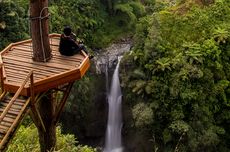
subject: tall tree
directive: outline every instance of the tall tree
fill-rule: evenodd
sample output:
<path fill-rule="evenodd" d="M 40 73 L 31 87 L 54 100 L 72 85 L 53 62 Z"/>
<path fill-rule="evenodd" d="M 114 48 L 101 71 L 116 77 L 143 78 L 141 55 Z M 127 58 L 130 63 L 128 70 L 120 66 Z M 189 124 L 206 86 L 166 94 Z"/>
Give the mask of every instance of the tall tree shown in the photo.
<path fill-rule="evenodd" d="M 48 33 L 49 35 L 48 20 L 48 0 L 30 0 L 30 7 L 31 29 L 32 36 L 33 52 L 33 60 L 36 61 L 40 62 L 44 62 L 48 61 L 51 57 L 51 51 L 49 43 L 49 38 Z M 56 105 L 56 101 L 55 103 L 52 99 L 52 95 L 50 94 L 46 94 L 46 96 L 42 98 L 39 102 L 39 113 L 41 114 L 41 118 L 44 124 L 45 130 L 39 125 L 36 125 L 38 129 L 40 146 L 41 148 L 41 152 L 44 152 L 51 151 L 55 148 L 56 142 L 56 122 L 54 122 L 54 116 Z M 35 124 L 37 124 L 38 118 L 34 117 Z"/>
<path fill-rule="evenodd" d="M 49 60 L 51 57 L 51 51 L 49 43 L 49 39 L 48 34 L 49 34 L 48 21 L 48 0 L 30 0 L 30 13 L 31 25 L 31 29 L 33 48 L 33 60 L 41 62 L 41 61 L 45 62 Z"/>
<path fill-rule="evenodd" d="M 39 140 L 41 152 L 53 151 L 56 145 L 56 122 L 54 118 L 55 118 L 56 103 L 55 100 L 52 100 L 52 96 L 49 90 L 48 92 L 39 102 L 38 101 L 39 105 L 38 109 L 44 124 L 46 130 L 42 130 L 44 129 L 40 127 L 42 126 L 37 126 L 39 135 Z"/>

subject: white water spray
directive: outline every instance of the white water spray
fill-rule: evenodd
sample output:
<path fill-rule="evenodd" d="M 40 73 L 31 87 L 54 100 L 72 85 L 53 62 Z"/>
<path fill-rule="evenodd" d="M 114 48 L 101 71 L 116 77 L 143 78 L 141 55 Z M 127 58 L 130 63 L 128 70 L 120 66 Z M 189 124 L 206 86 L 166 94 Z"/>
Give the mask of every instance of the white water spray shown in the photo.
<path fill-rule="evenodd" d="M 122 152 L 121 130 L 122 126 L 122 116 L 121 105 L 122 97 L 120 85 L 119 76 L 119 69 L 120 59 L 118 59 L 118 63 L 114 72 L 112 79 L 112 83 L 110 89 L 110 93 L 108 94 L 108 98 L 109 110 L 107 126 L 106 135 L 106 139 L 104 152 Z"/>

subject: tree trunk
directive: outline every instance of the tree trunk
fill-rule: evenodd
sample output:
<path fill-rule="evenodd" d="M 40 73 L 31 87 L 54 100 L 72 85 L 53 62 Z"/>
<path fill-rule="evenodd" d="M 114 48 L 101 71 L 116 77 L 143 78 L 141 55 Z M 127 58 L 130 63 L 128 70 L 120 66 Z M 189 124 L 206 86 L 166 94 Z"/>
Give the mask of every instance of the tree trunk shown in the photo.
<path fill-rule="evenodd" d="M 33 60 L 36 61 L 40 62 L 44 62 L 48 61 L 51 57 L 51 51 L 49 41 L 48 14 L 48 0 L 30 0 L 30 7 L 31 31 L 33 50 Z M 50 94 L 47 95 L 41 99 L 38 103 L 38 110 L 41 116 L 46 131 L 45 132 L 41 126 L 37 126 L 39 135 L 39 139 L 41 151 L 42 152 L 52 151 L 55 148 L 56 144 L 56 122 L 54 122 L 54 117 L 56 105 L 56 102 L 52 100 L 52 95 Z M 38 118 L 35 117 L 35 121 L 39 121 Z"/>
<path fill-rule="evenodd" d="M 35 61 L 44 62 L 48 61 L 51 57 L 51 51 L 49 43 L 49 39 L 48 34 L 49 34 L 48 21 L 48 8 L 47 10 L 48 4 L 48 0 L 30 0 L 30 6 L 31 28 L 31 32 L 33 48 L 33 60 Z M 41 17 L 40 15 L 41 12 Z"/>
<path fill-rule="evenodd" d="M 39 106 L 39 112 L 43 121 L 46 131 L 46 133 L 40 126 L 38 129 L 40 146 L 41 152 L 53 151 L 56 145 L 56 124 L 54 121 L 54 116 L 55 112 L 56 104 L 55 100 L 52 100 L 52 95 L 50 94 L 46 95 L 38 102 Z"/>
<path fill-rule="evenodd" d="M 107 0 L 107 4 L 110 16 L 111 15 L 113 14 L 113 1 L 111 0 Z"/>

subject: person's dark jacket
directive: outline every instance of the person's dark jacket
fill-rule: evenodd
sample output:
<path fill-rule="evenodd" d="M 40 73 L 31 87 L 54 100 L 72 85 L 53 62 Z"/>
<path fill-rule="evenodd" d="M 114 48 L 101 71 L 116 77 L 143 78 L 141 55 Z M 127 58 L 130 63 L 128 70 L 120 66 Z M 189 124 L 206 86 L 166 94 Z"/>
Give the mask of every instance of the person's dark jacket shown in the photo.
<path fill-rule="evenodd" d="M 60 39 L 59 50 L 59 51 L 62 55 L 71 56 L 75 54 L 79 51 L 79 47 L 76 43 L 70 36 L 66 36 L 63 34 L 62 34 Z"/>

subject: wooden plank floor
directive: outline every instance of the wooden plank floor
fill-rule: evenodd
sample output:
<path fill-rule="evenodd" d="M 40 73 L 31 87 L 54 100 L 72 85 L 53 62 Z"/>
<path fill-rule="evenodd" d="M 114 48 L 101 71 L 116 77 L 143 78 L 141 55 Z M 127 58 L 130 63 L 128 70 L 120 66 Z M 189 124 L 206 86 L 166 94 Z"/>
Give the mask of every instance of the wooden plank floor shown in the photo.
<path fill-rule="evenodd" d="M 6 78 L 4 82 L 6 84 L 8 83 L 12 85 L 13 84 L 20 86 L 20 85 L 26 77 L 30 71 L 31 70 L 35 71 L 34 72 L 34 83 L 43 80 L 53 77 L 56 75 L 60 75 L 61 73 L 65 73 L 72 70 L 76 69 L 76 70 L 80 67 L 87 57 L 88 56 L 83 53 L 84 54 L 77 54 L 73 56 L 64 56 L 60 54 L 58 50 L 59 48 L 60 35 L 56 34 L 52 35 L 54 36 L 50 36 L 50 45 L 52 52 L 52 59 L 47 62 L 43 63 L 44 62 L 36 62 L 32 60 L 32 45 L 31 40 L 24 41 L 15 43 L 13 43 L 11 47 L 9 47 L 1 52 L 1 62 L 3 63 L 4 69 L 4 74 Z M 29 86 L 29 82 L 27 82 L 26 86 L 28 87 Z"/>

